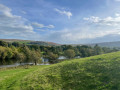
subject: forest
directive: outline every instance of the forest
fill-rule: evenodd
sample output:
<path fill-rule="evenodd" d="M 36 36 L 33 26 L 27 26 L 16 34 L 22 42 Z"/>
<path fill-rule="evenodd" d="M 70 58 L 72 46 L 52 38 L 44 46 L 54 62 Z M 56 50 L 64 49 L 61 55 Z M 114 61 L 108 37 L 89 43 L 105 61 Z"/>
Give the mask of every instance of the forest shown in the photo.
<path fill-rule="evenodd" d="M 112 48 L 102 47 L 98 47 L 100 46 L 96 45 L 93 47 L 88 46 L 84 45 L 80 46 L 81 45 L 77 46 L 68 45 L 52 46 L 46 46 L 36 45 L 32 45 L 20 44 L 19 42 L 15 42 L 9 43 L 4 41 L 0 41 L 0 65 L 3 65 L 17 62 L 21 63 L 26 62 L 31 62 L 35 64 L 36 66 L 38 62 L 39 63 L 42 63 L 42 59 L 40 58 L 44 57 L 42 58 L 46 58 L 50 61 L 48 62 L 52 64 L 54 63 L 58 63 L 59 62 L 58 57 L 61 56 L 65 56 L 67 59 L 68 60 L 72 59 L 78 56 L 83 57 L 87 57 L 91 56 L 98 55 L 102 54 L 107 53 L 118 51 L 118 49 Z"/>

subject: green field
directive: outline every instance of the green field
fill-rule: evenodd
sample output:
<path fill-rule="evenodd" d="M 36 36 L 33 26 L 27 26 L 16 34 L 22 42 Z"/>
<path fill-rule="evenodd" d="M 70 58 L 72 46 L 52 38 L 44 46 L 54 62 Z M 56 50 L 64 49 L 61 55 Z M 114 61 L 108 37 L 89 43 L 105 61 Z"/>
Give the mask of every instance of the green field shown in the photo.
<path fill-rule="evenodd" d="M 120 52 L 114 52 L 116 53 L 112 53 L 95 56 L 86 58 L 76 59 L 68 61 L 64 61 L 64 62 L 52 65 L 46 66 L 34 66 L 30 67 L 27 69 L 23 67 L 16 68 L 12 69 L 8 69 L 2 70 L 0 72 L 0 90 L 120 90 Z"/>

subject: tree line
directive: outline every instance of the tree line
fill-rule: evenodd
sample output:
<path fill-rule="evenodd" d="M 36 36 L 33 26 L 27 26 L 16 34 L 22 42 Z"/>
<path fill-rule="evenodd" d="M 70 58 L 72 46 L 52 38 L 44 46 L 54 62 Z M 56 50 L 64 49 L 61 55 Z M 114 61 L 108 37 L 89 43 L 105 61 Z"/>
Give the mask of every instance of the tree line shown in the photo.
<path fill-rule="evenodd" d="M 93 46 L 95 47 L 85 46 L 87 45 L 77 46 L 66 45 L 56 46 L 48 46 L 32 45 L 20 44 L 19 42 L 7 43 L 9 42 L 0 41 L 0 64 L 4 65 L 5 64 L 16 62 L 22 63 L 25 62 L 31 62 L 35 63 L 35 65 L 38 63 L 42 62 L 41 57 L 49 59 L 50 64 L 51 63 L 55 63 L 59 61 L 57 60 L 59 56 L 64 56 L 68 59 L 71 59 L 77 56 L 83 57 L 87 57 L 101 54 L 106 53 L 118 51 L 118 50 L 114 48 L 114 49 L 109 48 L 105 47 L 100 47 L 97 45 Z"/>
<path fill-rule="evenodd" d="M 0 64 L 2 65 L 15 62 L 20 62 L 18 63 L 27 62 L 32 62 L 36 64 L 39 62 L 41 62 L 41 53 L 39 49 L 35 50 L 34 48 L 31 49 L 27 46 L 23 44 L 24 45 L 22 45 L 17 42 L 9 43 L 2 41 L 0 41 Z"/>

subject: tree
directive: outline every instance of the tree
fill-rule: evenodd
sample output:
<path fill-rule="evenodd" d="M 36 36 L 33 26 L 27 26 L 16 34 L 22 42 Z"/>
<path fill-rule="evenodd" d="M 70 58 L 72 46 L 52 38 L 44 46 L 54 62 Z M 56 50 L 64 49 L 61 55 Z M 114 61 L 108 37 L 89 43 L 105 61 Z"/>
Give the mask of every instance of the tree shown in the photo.
<path fill-rule="evenodd" d="M 88 55 L 88 53 L 86 49 L 87 48 L 81 47 L 80 51 L 81 53 L 81 57 L 87 57 Z"/>
<path fill-rule="evenodd" d="M 94 47 L 94 51 L 95 49 L 94 55 L 98 55 L 103 53 L 102 48 L 100 47 L 96 44 Z"/>
<path fill-rule="evenodd" d="M 26 46 L 19 48 L 19 52 L 25 53 L 23 54 L 27 57 L 26 58 L 25 62 L 28 62 L 32 60 L 31 56 L 32 58 L 31 54 L 31 50 Z"/>
<path fill-rule="evenodd" d="M 12 45 L 16 47 L 20 47 L 20 43 L 18 42 L 13 42 Z"/>
<path fill-rule="evenodd" d="M 81 56 L 81 54 L 77 48 L 74 48 L 75 54 L 77 56 Z"/>
<path fill-rule="evenodd" d="M 37 63 L 41 61 L 41 55 L 39 51 L 37 51 L 33 50 L 32 52 L 31 50 L 31 57 L 32 61 L 36 64 L 35 65 L 37 65 Z"/>
<path fill-rule="evenodd" d="M 29 47 L 32 49 L 38 50 L 39 48 L 39 46 L 37 45 L 30 45 Z"/>
<path fill-rule="evenodd" d="M 7 47 L 8 46 L 7 42 L 1 41 L 0 42 L 0 46 L 4 46 Z"/>
<path fill-rule="evenodd" d="M 13 57 L 13 53 L 11 48 L 6 48 L 6 52 L 7 54 L 6 58 L 9 59 L 11 59 Z"/>
<path fill-rule="evenodd" d="M 65 51 L 64 54 L 67 58 L 71 59 L 71 58 L 75 57 L 75 51 L 71 49 L 69 49 Z"/>
<path fill-rule="evenodd" d="M 1 46 L 0 47 L 0 58 L 1 62 L 0 60 L 1 64 L 5 64 L 6 62 L 5 61 L 6 55 L 7 57 L 6 48 Z"/>
<path fill-rule="evenodd" d="M 58 55 L 53 53 L 54 52 L 48 52 L 47 57 L 48 58 L 50 63 L 54 63 L 58 61 L 56 61 L 58 57 Z"/>
<path fill-rule="evenodd" d="M 16 59 L 20 62 L 20 65 L 23 61 L 24 63 L 25 57 L 26 56 L 22 53 L 16 53 L 16 57 L 15 55 Z"/>

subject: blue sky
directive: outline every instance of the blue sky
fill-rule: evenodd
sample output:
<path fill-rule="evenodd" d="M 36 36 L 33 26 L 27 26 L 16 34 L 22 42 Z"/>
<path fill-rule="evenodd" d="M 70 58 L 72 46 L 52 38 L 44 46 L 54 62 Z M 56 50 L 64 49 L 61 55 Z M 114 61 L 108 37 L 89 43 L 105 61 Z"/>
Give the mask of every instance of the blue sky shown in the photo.
<path fill-rule="evenodd" d="M 58 0 L 7 0 L 0 0 L 0 38 L 9 39 L 19 39 L 32 40 L 43 41 L 47 41 L 65 44 L 76 44 L 91 43 L 102 42 L 119 41 L 120 39 L 120 0 Z"/>

